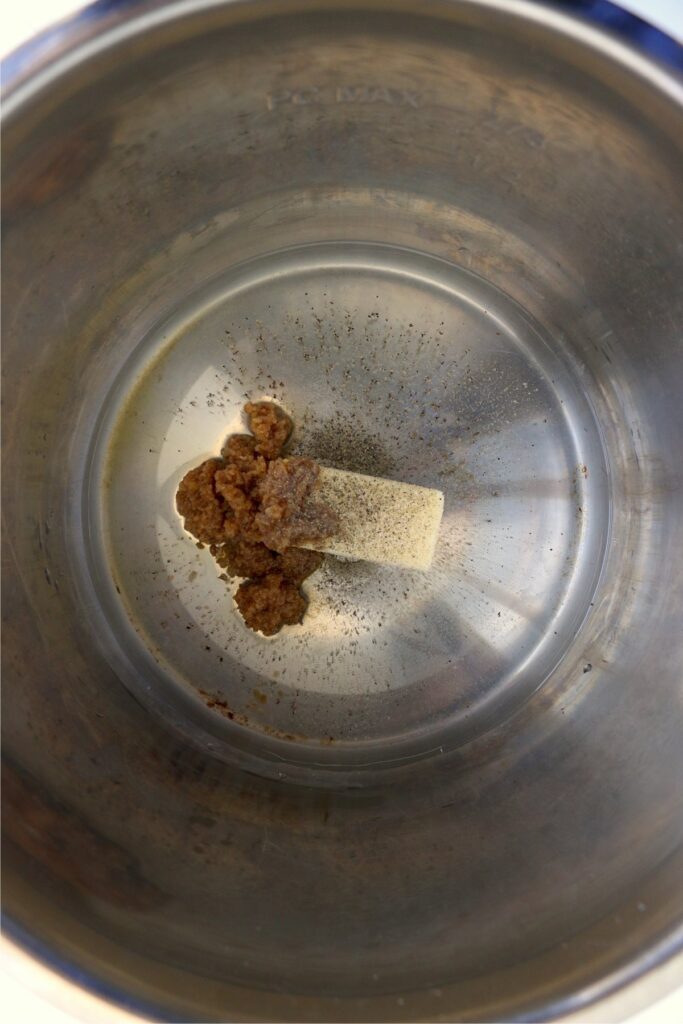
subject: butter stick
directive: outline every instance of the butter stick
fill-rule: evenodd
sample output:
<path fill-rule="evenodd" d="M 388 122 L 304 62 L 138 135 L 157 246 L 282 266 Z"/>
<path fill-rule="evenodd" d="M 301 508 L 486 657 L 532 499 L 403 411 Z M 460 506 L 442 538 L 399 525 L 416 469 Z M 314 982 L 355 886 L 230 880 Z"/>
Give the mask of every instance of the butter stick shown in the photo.
<path fill-rule="evenodd" d="M 444 495 L 438 490 L 322 466 L 315 496 L 335 510 L 339 518 L 340 528 L 336 535 L 321 542 L 305 544 L 301 546 L 348 558 L 412 569 L 427 570 L 432 563 L 444 506 Z"/>

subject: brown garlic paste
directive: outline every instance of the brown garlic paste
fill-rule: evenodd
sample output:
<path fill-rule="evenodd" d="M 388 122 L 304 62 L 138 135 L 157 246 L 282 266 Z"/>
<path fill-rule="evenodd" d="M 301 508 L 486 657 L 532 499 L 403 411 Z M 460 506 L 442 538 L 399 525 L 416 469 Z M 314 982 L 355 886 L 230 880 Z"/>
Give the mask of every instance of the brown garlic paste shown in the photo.
<path fill-rule="evenodd" d="M 336 533 L 339 525 L 335 511 L 316 500 L 315 491 L 320 469 L 313 459 L 281 456 L 292 430 L 292 421 L 275 402 L 257 402 L 244 406 L 252 434 L 229 436 L 219 458 L 210 458 L 186 474 L 177 489 L 176 504 L 187 531 L 210 550 L 218 564 L 230 576 L 243 578 L 234 598 L 247 626 L 268 636 L 277 633 L 283 625 L 302 622 L 308 602 L 301 589 L 302 582 L 322 565 L 324 555 L 298 548 L 296 544 L 316 542 Z"/>

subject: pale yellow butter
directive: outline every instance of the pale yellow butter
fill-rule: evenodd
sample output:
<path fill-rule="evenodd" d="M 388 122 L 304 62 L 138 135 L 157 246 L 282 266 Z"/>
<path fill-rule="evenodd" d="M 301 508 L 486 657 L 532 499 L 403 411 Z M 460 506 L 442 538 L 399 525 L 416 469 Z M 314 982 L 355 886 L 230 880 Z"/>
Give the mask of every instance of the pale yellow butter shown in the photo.
<path fill-rule="evenodd" d="M 333 508 L 339 517 L 340 529 L 336 535 L 317 544 L 311 543 L 302 546 L 342 557 L 407 568 L 426 570 L 432 563 L 444 506 L 443 492 L 434 489 L 331 468 L 322 467 L 315 496 Z"/>

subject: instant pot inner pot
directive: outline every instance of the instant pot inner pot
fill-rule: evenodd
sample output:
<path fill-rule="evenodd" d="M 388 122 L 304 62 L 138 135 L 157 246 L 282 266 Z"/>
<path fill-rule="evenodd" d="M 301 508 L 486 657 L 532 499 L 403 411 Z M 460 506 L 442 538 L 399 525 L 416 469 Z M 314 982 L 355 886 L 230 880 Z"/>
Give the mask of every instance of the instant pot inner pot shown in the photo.
<path fill-rule="evenodd" d="M 146 9 L 76 32 L 71 54 L 17 85 L 8 103 L 5 145 L 6 571 L 5 627 L 6 901 L 11 928 L 35 950 L 149 1012 L 205 1019 L 498 1019 L 572 1009 L 672 951 L 681 914 L 681 446 L 682 442 L 680 112 L 674 81 L 610 39 L 538 6 L 513 14 L 484 3 L 347 6 L 257 3 Z M 240 427 L 243 402 L 268 397 L 281 401 L 296 423 L 292 449 L 329 465 L 441 489 L 446 507 L 433 569 L 425 573 L 332 559 L 306 584 L 311 606 L 304 622 L 268 639 L 247 630 L 209 553 L 185 534 L 174 501 L 180 478 Z"/>

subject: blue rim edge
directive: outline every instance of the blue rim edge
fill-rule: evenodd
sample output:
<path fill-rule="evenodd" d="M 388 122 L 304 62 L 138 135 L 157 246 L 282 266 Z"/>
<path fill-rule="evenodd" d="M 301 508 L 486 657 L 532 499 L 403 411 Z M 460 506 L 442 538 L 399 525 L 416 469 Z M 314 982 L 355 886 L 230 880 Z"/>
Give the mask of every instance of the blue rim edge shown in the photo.
<path fill-rule="evenodd" d="M 89 993 L 136 1015 L 163 1024 L 181 1024 L 186 1018 L 170 1015 L 157 1006 L 139 999 L 133 999 L 123 990 L 104 981 L 96 975 L 81 968 L 74 962 L 53 952 L 48 945 L 35 937 L 31 932 L 3 913 L 1 918 L 2 924 L 2 931 L 9 939 L 44 965 L 71 982 L 76 984 Z"/>
<path fill-rule="evenodd" d="M 683 45 L 663 31 L 655 27 L 640 17 L 625 10 L 609 0 L 554 0 L 555 6 L 577 15 L 615 33 L 660 62 L 681 71 L 683 67 Z"/>
<path fill-rule="evenodd" d="M 569 14 L 573 14 L 614 34 L 665 66 L 683 73 L 683 44 L 638 16 L 625 10 L 610 0 L 533 0 L 543 6 L 553 6 Z M 6 56 L 2 61 L 0 81 L 8 86 L 60 40 L 69 36 L 76 27 L 103 20 L 113 12 L 144 5 L 145 0 L 96 0 L 77 11 L 70 17 L 33 37 Z"/>
<path fill-rule="evenodd" d="M 612 33 L 664 66 L 683 72 L 683 45 L 663 31 L 609 0 L 535 0 L 539 5 L 554 7 L 568 14 L 576 15 L 584 20 Z M 123 990 L 80 968 L 75 962 L 59 956 L 26 929 L 2 913 L 2 931 L 15 943 L 55 972 L 94 995 L 138 1016 L 167 1024 L 180 1024 L 184 1019 L 160 1010 L 160 1006 L 133 999 Z M 3 85 L 9 85 L 53 47 L 62 38 L 66 39 L 79 26 L 103 20 L 113 12 L 144 5 L 145 0 L 95 0 L 65 20 L 33 37 L 10 53 L 2 62 L 1 79 Z M 606 976 L 602 989 L 589 1000 L 589 1004 L 612 995 L 682 950 L 682 941 L 665 955 L 654 956 L 653 962 L 647 963 L 642 971 L 622 978 Z M 548 1008 L 553 1016 L 581 1008 L 583 1004 L 571 1005 L 573 1000 L 561 1000 Z"/>

